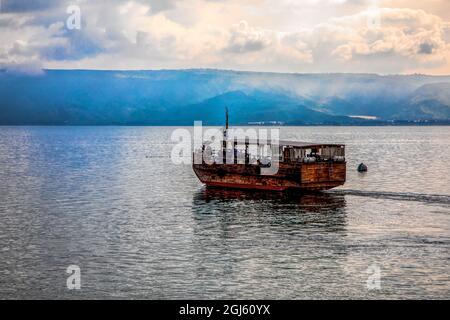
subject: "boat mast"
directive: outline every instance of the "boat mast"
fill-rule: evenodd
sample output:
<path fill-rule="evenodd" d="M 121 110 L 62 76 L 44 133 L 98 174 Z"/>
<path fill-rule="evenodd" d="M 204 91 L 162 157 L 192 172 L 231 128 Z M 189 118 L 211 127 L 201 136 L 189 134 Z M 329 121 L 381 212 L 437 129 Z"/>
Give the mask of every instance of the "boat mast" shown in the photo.
<path fill-rule="evenodd" d="M 223 144 L 222 148 L 223 158 L 223 164 L 227 163 L 226 162 L 226 157 L 227 139 L 227 133 L 229 125 L 229 118 L 228 107 L 225 107 L 226 117 L 226 124 L 225 129 L 223 133 Z"/>
<path fill-rule="evenodd" d="M 225 131 L 227 132 L 229 125 L 229 118 L 228 107 L 225 107 L 226 115 L 226 127 Z"/>

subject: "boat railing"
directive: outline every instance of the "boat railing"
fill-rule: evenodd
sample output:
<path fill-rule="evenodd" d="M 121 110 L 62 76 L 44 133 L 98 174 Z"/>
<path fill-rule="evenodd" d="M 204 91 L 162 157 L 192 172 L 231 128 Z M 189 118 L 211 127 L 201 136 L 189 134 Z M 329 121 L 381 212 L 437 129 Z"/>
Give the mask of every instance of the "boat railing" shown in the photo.
<path fill-rule="evenodd" d="M 235 144 L 233 148 L 213 148 L 209 145 L 204 145 L 193 152 L 195 157 L 201 157 L 202 163 L 215 164 L 234 164 L 257 165 L 261 165 L 266 166 L 272 162 L 273 157 L 277 158 L 279 162 L 286 163 L 302 163 L 335 162 L 341 163 L 346 161 L 344 150 L 335 151 L 322 153 L 321 149 L 317 149 L 310 153 L 309 152 L 302 151 L 300 155 L 296 156 L 292 153 L 284 153 L 284 149 L 280 148 L 280 152 L 277 154 L 272 154 L 265 152 L 260 153 L 261 149 L 257 149 L 256 154 L 251 152 L 248 146 L 241 147 L 237 148 Z"/>

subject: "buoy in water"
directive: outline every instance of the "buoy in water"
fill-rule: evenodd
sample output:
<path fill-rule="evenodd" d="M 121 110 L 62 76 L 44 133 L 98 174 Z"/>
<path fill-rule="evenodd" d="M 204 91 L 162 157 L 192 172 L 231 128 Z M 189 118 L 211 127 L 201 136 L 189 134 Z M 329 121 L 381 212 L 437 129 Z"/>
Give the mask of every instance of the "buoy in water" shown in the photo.
<path fill-rule="evenodd" d="M 363 163 L 361 163 L 358 167 L 358 169 L 357 167 L 358 172 L 366 172 L 368 171 L 368 167 Z"/>

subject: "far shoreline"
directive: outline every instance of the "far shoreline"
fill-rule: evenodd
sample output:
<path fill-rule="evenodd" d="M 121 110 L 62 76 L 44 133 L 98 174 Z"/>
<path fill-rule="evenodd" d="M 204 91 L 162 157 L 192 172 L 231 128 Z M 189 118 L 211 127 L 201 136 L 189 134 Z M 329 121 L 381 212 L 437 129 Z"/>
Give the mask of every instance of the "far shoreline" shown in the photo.
<path fill-rule="evenodd" d="M 445 127 L 450 126 L 450 121 L 439 123 L 401 123 L 379 124 L 257 124 L 237 124 L 231 126 L 233 127 Z M 194 127 L 194 124 L 0 124 L 0 127 Z M 202 124 L 206 127 L 220 127 L 224 124 Z"/>

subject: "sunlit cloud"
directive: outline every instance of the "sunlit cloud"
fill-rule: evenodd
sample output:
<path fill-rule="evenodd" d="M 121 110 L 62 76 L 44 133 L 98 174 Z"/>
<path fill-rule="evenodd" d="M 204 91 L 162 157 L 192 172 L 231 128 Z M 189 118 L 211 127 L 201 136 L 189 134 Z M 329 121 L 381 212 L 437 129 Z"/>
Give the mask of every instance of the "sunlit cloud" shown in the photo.
<path fill-rule="evenodd" d="M 386 1 L 366 0 L 314 0 L 300 1 L 282 0 L 277 2 L 262 0 L 239 1 L 235 0 L 182 0 L 85 1 L 39 1 L 3 0 L 0 15 L 0 64 L 6 68 L 22 66 L 51 68 L 138 69 L 183 68 L 216 68 L 284 72 L 355 72 L 400 73 L 423 72 L 437 74 L 450 74 L 450 19 L 446 15 L 450 8 L 448 1 L 438 0 L 423 2 L 411 0 Z M 81 30 L 69 30 L 66 25 L 68 5 L 79 5 L 81 14 Z"/>

